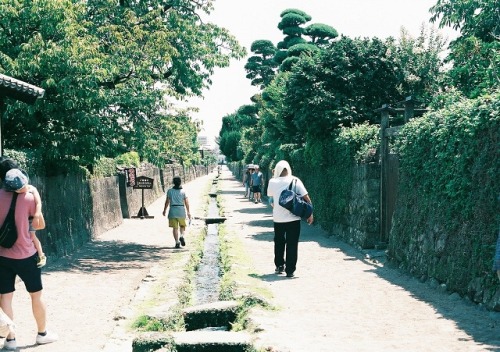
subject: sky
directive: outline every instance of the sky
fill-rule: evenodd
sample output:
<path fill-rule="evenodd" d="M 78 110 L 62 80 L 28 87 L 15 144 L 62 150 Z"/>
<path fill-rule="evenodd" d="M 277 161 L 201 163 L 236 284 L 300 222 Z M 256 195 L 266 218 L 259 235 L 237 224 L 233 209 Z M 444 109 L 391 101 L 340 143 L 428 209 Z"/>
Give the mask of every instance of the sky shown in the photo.
<path fill-rule="evenodd" d="M 199 108 L 199 112 L 192 114 L 193 119 L 203 121 L 203 131 L 199 134 L 208 137 L 209 144 L 214 145 L 222 125 L 222 118 L 227 115 L 233 113 L 242 105 L 251 104 L 250 97 L 259 92 L 258 88 L 251 85 L 244 69 L 247 58 L 252 55 L 250 48 L 252 42 L 261 39 L 271 40 L 275 45 L 285 37 L 276 25 L 280 22 L 280 14 L 284 9 L 294 8 L 302 10 L 311 16 L 312 20 L 306 24 L 321 23 L 334 27 L 338 33 L 352 38 L 359 37 L 377 37 L 382 39 L 390 36 L 398 38 L 402 26 L 413 36 L 418 36 L 422 25 L 437 28 L 437 24 L 429 24 L 430 15 L 429 10 L 438 0 L 286 0 L 214 0 L 215 9 L 206 20 L 229 30 L 247 50 L 247 57 L 241 60 L 233 60 L 228 68 L 217 69 L 212 77 L 213 85 L 203 92 L 203 98 L 191 98 L 188 104 Z M 450 29 L 444 29 L 439 32 L 450 40 L 457 35 Z"/>

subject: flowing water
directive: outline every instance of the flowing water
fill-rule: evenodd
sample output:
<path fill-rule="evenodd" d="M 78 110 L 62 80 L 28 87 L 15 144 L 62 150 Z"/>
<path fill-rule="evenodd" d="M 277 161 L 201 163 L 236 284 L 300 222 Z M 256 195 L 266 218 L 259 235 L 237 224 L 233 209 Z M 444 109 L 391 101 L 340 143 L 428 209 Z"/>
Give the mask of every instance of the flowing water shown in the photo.
<path fill-rule="evenodd" d="M 196 305 L 210 303 L 218 301 L 219 291 L 219 276 L 220 272 L 218 259 L 219 253 L 218 224 L 207 224 L 207 232 L 204 244 L 203 256 L 200 263 L 195 277 L 194 304 Z M 210 200 L 207 217 L 219 217 L 219 211 L 215 197 L 211 197 Z"/>

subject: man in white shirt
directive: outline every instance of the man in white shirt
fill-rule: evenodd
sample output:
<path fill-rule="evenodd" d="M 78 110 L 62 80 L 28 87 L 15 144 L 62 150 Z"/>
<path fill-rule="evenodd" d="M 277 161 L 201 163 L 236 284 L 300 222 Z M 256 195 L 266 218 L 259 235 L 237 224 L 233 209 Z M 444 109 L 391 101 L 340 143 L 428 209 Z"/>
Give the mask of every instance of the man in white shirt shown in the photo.
<path fill-rule="evenodd" d="M 286 276 L 290 278 L 294 277 L 298 255 L 298 244 L 300 233 L 301 219 L 279 204 L 278 200 L 282 191 L 289 187 L 293 180 L 293 190 L 307 202 L 312 203 L 307 191 L 301 180 L 292 176 L 292 171 L 288 161 L 282 160 L 276 164 L 274 171 L 274 176 L 269 182 L 267 192 L 268 196 L 273 197 L 273 216 L 275 236 L 274 237 L 274 262 L 276 266 L 275 272 L 279 274 L 286 272 Z M 310 225 L 314 221 L 312 214 L 307 220 Z"/>

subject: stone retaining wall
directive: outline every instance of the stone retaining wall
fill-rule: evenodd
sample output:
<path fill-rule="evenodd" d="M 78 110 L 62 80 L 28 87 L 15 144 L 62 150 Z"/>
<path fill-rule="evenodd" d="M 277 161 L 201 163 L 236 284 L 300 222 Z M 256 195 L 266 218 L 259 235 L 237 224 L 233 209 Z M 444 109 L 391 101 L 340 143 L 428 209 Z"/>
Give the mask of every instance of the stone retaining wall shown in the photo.
<path fill-rule="evenodd" d="M 330 228 L 327 230 L 337 235 L 345 241 L 356 247 L 363 248 L 373 248 L 378 241 L 379 237 L 379 224 L 380 220 L 379 211 L 380 197 L 379 193 L 380 183 L 380 167 L 377 162 L 367 164 L 357 164 L 353 166 L 353 181 L 351 187 L 351 196 L 349 200 L 348 213 L 341 219 L 322 219 L 323 224 L 327 223 Z M 228 164 L 235 177 L 241 180 L 244 174 L 243 165 L 236 163 Z M 269 177 L 266 180 L 266 185 L 272 175 L 269 170 L 260 170 Z"/>
<path fill-rule="evenodd" d="M 388 258 L 404 270 L 424 281 L 451 293 L 455 292 L 462 296 L 491 310 L 500 311 L 500 288 L 497 277 L 491 269 L 495 247 L 498 226 L 490 233 L 483 233 L 478 229 L 485 219 L 494 219 L 496 208 L 486 206 L 488 202 L 479 202 L 475 217 L 463 222 L 458 229 L 450 230 L 450 220 L 445 211 L 437 205 L 429 204 L 428 200 L 421 197 L 417 189 L 407 189 L 396 194 L 397 204 L 388 243 Z M 378 163 L 353 165 L 352 181 L 345 214 L 335 219 L 320 219 L 319 223 L 330 233 L 334 234 L 351 245 L 363 249 L 374 248 L 380 240 L 380 167 Z M 242 175 L 242 166 L 234 163 L 229 165 L 235 176 L 240 179 Z M 307 170 L 300 170 L 303 179 L 308 179 Z M 404 178 L 400 178 L 398 188 L 405 184 Z M 470 274 L 474 269 L 475 275 Z"/>
<path fill-rule="evenodd" d="M 328 219 L 333 223 L 332 232 L 350 244 L 363 249 L 370 248 L 374 248 L 376 243 L 379 242 L 380 226 L 380 166 L 376 163 L 355 165 L 353 168 L 353 180 L 351 186 L 351 195 L 349 200 L 348 213 L 344 219 Z"/>
<path fill-rule="evenodd" d="M 54 177 L 31 177 L 31 183 L 37 187 L 42 198 L 43 211 L 47 226 L 46 229 L 37 232 L 46 254 L 50 256 L 59 257 L 69 255 L 84 244 L 111 229 L 120 225 L 124 219 L 137 215 L 142 205 L 142 190 L 126 186 L 126 181 L 124 175 L 86 180 L 82 176 L 74 175 L 67 175 Z M 174 175 L 180 175 L 184 182 L 188 182 L 207 173 L 210 168 L 203 166 L 197 166 L 186 168 L 177 165 L 173 165 L 161 170 L 157 168 L 137 169 L 137 176 L 145 176 L 153 178 L 153 189 L 144 189 L 144 204 L 145 208 L 163 195 L 167 189 L 172 186 L 172 179 Z"/>

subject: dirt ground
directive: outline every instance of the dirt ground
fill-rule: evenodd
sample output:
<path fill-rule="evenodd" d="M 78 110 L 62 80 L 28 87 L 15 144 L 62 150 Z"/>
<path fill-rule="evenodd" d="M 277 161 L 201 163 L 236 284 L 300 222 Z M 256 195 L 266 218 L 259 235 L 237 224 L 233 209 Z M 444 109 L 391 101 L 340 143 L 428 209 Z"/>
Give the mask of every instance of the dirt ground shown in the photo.
<path fill-rule="evenodd" d="M 237 236 L 248 258 L 234 258 L 235 265 L 245 266 L 250 272 L 249 279 L 257 281 L 255 289 L 268 291 L 270 301 L 278 310 L 256 310 L 251 317 L 259 332 L 255 334 L 256 345 L 280 352 L 361 351 L 500 351 L 500 314 L 486 311 L 448 293 L 437 290 L 386 265 L 367 260 L 363 253 L 327 234 L 320 228 L 303 223 L 296 277 L 292 279 L 274 274 L 272 217 L 269 205 L 251 203 L 243 197 L 244 189 L 225 168 L 221 177 L 220 192 L 228 219 L 226 225 L 230 236 Z M 155 219 L 126 219 L 121 226 L 105 233 L 71 257 L 49 262 L 44 272 L 44 297 L 48 307 L 48 328 L 60 334 L 60 342 L 39 347 L 34 344 L 36 331 L 28 296 L 22 283 L 18 283 L 14 300 L 17 328 L 18 351 L 29 350 L 59 352 L 129 352 L 134 335 L 128 328 L 137 315 L 149 309 L 167 310 L 176 300 L 175 290 L 181 279 L 183 266 L 189 255 L 189 235 L 186 249 L 174 251 L 171 234 L 161 213 L 164 199 L 160 199 L 146 208 Z M 195 217 L 201 210 L 204 194 L 215 173 L 185 184 Z M 196 232 L 204 224 L 195 221 L 187 231 Z"/>

